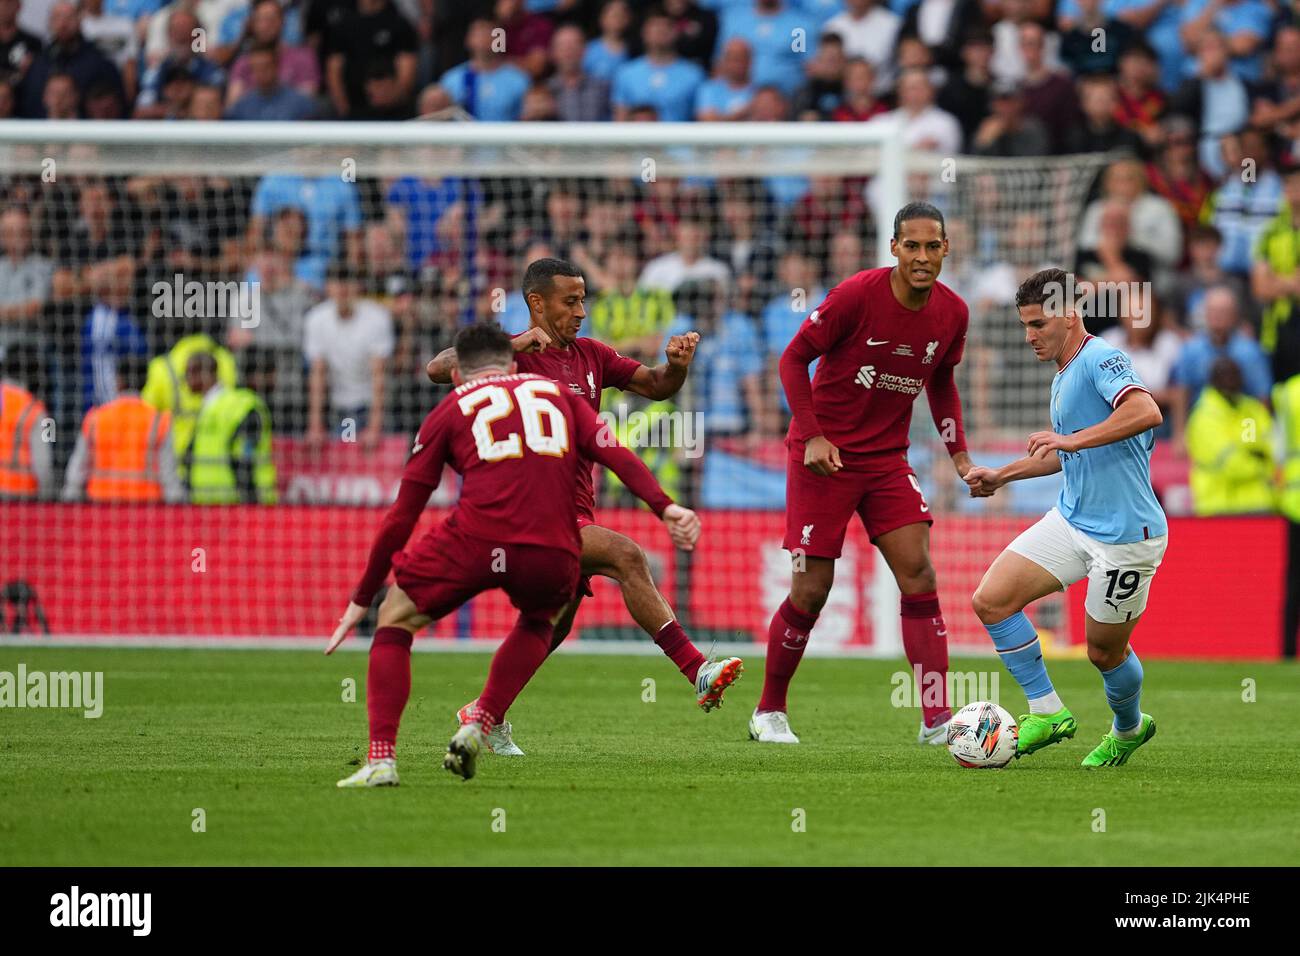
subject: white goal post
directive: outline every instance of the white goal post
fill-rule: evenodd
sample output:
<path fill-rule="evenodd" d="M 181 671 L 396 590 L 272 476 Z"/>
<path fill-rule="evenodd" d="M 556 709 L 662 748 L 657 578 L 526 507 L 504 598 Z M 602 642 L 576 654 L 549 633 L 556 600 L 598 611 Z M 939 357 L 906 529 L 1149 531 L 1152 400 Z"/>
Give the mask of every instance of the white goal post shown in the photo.
<path fill-rule="evenodd" d="M 419 174 L 493 176 L 563 176 L 693 177 L 705 168 L 710 175 L 739 177 L 813 174 L 878 177 L 876 222 L 891 222 L 893 214 L 905 201 L 905 155 L 897 122 L 826 124 L 755 123 L 573 123 L 377 122 L 373 123 L 141 122 L 15 120 L 0 124 L 0 168 L 13 173 L 43 173 L 53 160 L 54 175 L 118 175 L 208 173 L 260 175 L 269 172 L 379 176 Z M 886 262 L 889 254 L 888 234 L 879 229 L 876 241 L 877 262 Z"/>

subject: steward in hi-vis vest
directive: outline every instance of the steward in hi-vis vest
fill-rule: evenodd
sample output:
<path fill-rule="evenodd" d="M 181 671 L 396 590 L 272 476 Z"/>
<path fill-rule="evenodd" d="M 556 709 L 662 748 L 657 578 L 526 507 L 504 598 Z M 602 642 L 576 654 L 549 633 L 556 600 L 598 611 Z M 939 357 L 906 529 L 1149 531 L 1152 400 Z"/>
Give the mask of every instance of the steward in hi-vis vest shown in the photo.
<path fill-rule="evenodd" d="M 216 363 L 208 364 L 205 373 L 208 388 L 197 416 L 194 436 L 188 453 L 188 478 L 191 502 L 201 504 L 276 503 L 276 471 L 272 457 L 272 426 L 270 413 L 264 396 L 274 390 L 276 357 L 269 349 L 251 347 L 243 353 L 241 364 L 246 387 L 228 387 L 212 379 Z"/>

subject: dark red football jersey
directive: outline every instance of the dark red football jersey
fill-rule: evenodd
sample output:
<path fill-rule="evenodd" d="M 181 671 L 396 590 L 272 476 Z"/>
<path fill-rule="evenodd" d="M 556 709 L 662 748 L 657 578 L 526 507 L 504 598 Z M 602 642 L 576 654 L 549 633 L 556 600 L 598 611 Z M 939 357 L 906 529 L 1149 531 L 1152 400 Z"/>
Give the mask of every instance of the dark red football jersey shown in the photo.
<path fill-rule="evenodd" d="M 822 434 L 844 454 L 867 455 L 906 450 L 913 403 L 938 369 L 949 369 L 961 360 L 968 324 L 968 307 L 956 293 L 936 281 L 926 305 L 917 311 L 904 307 L 890 290 L 890 266 L 860 272 L 835 286 L 804 322 L 791 344 L 821 357 L 812 381 L 813 409 Z M 792 456 L 802 461 L 805 440 L 817 432 L 792 420 L 787 439 Z"/>
<path fill-rule="evenodd" d="M 567 350 L 551 347 L 539 352 L 522 352 L 515 355 L 518 371 L 540 375 L 560 383 L 573 395 L 581 397 L 595 411 L 599 411 L 603 389 L 608 387 L 624 389 L 641 365 L 638 361 L 625 357 L 603 342 L 587 337 L 579 337 Z M 594 490 L 591 459 L 583 455 L 579 468 L 577 493 L 579 512 L 591 516 L 594 512 Z"/>
<path fill-rule="evenodd" d="M 616 444 L 594 412 L 561 384 L 537 375 L 519 373 L 478 378 L 455 389 L 424 419 L 402 475 L 403 479 L 436 488 L 446 463 L 463 477 L 458 504 L 446 521 L 468 535 L 484 539 L 567 548 L 578 554 L 580 543 L 574 487 L 584 468 L 590 481 L 590 461 L 597 456 L 632 475 L 632 489 L 646 495 L 658 514 L 670 501 L 636 457 Z"/>

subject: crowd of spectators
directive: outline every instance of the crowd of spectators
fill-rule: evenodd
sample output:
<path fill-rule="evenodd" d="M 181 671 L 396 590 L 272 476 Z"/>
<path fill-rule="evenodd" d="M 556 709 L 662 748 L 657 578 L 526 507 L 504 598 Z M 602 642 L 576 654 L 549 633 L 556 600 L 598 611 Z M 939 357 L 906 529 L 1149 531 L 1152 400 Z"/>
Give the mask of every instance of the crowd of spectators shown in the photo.
<path fill-rule="evenodd" d="M 1168 414 L 1164 433 L 1183 454 L 1187 418 L 1222 357 L 1236 365 L 1242 393 L 1268 404 L 1276 386 L 1300 372 L 1300 337 L 1290 316 L 1300 291 L 1300 18 L 1290 5 L 1252 0 L 672 0 L 651 4 L 602 0 L 0 0 L 0 118 L 238 120 L 471 118 L 486 121 L 728 121 L 869 122 L 884 115 L 901 119 L 908 148 L 996 159 L 1113 152 L 1080 217 L 1073 271 L 1083 280 L 1151 283 L 1152 300 L 1090 321 L 1090 329 L 1127 348 Z M 686 395 L 707 414 L 710 435 L 752 441 L 780 435 L 787 412 L 772 369 L 776 356 L 827 287 L 875 261 L 865 179 L 824 176 L 654 181 L 439 178 L 429 175 L 347 182 L 336 176 L 120 176 L 49 182 L 9 175 L 0 184 L 0 347 L 27 346 L 42 358 L 30 376 L 68 426 L 113 396 L 119 358 L 164 355 L 182 338 L 201 332 L 233 353 L 262 346 L 279 356 L 276 394 L 267 396 L 278 433 L 299 433 L 319 445 L 350 420 L 365 443 L 412 428 L 434 397 L 419 372 L 466 318 L 491 316 L 517 332 L 529 321 L 516 283 L 526 260 L 548 254 L 574 259 L 588 275 L 590 332 L 653 362 L 666 335 L 689 324 L 708 332 Z M 973 306 L 969 409 L 976 434 L 1020 425 L 995 390 L 1015 338 L 978 335 L 1007 316 L 1019 280 L 1044 264 L 1040 214 L 1020 215 L 990 244 L 957 215 L 950 221 L 954 258 L 944 276 Z M 157 314 L 155 284 L 179 274 L 198 282 L 257 281 L 260 321 Z"/>

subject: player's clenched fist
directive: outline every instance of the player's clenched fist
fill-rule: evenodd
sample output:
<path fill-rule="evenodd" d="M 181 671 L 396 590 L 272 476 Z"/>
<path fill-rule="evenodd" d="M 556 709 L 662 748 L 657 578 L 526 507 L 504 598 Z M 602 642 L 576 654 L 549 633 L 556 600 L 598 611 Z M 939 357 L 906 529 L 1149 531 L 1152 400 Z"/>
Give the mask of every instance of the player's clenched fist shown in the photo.
<path fill-rule="evenodd" d="M 692 551 L 700 535 L 701 525 L 698 515 L 693 511 L 677 504 L 671 504 L 664 511 L 662 516 L 674 545 L 681 550 Z"/>
<path fill-rule="evenodd" d="M 998 470 L 982 466 L 973 466 L 962 476 L 969 488 L 971 497 L 988 497 L 993 495 L 1002 483 L 999 479 Z"/>
<path fill-rule="evenodd" d="M 693 331 L 684 334 L 671 336 L 666 346 L 665 353 L 670 365 L 685 367 L 691 363 L 697 346 L 700 340 L 700 335 Z"/>
<path fill-rule="evenodd" d="M 805 448 L 804 464 L 816 474 L 824 476 L 828 476 L 842 469 L 839 449 L 828 441 L 823 435 L 807 440 Z"/>
<path fill-rule="evenodd" d="M 546 349 L 551 343 L 550 337 L 542 328 L 534 326 L 520 335 L 513 338 L 512 343 L 515 352 L 540 352 Z"/>

